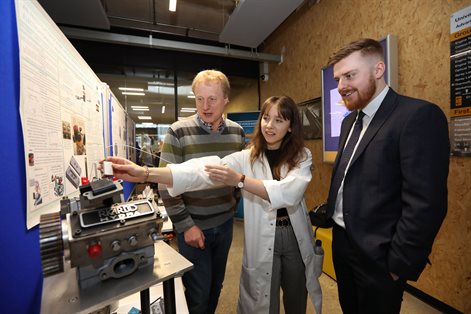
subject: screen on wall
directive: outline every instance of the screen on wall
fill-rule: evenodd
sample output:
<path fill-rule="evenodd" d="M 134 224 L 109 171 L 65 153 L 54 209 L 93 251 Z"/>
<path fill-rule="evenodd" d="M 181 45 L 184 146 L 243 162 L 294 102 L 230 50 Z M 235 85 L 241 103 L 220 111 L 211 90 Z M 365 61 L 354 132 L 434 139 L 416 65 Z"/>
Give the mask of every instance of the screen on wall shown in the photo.
<path fill-rule="evenodd" d="M 340 130 L 342 121 L 349 113 L 341 101 L 341 97 L 337 89 L 337 83 L 334 79 L 333 74 L 333 66 L 329 66 L 321 69 L 322 86 L 323 130 L 323 158 L 324 162 L 334 162 L 336 156 L 339 143 Z M 380 40 L 380 42 L 383 47 L 386 69 L 385 77 L 386 83 L 394 89 L 397 89 L 397 38 L 391 34 Z"/>

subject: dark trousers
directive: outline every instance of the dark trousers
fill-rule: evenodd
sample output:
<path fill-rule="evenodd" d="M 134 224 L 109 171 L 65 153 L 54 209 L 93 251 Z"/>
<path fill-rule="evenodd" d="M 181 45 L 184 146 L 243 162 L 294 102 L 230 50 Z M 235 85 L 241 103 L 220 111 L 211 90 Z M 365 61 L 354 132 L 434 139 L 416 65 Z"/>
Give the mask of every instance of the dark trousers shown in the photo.
<path fill-rule="evenodd" d="M 205 237 L 205 249 L 201 249 L 188 246 L 185 242 L 183 233 L 178 234 L 178 240 L 179 252 L 187 259 L 194 264 L 193 269 L 184 273 L 182 280 L 185 287 L 185 294 L 190 314 L 211 314 L 215 312 L 224 279 L 227 259 L 233 236 L 233 218 L 219 226 L 211 229 L 203 230 Z"/>
<path fill-rule="evenodd" d="M 405 281 L 401 279 L 394 281 L 388 271 L 384 270 L 388 267 L 382 267 L 361 254 L 350 240 L 346 231 L 338 225 L 334 225 L 333 232 L 333 241 L 332 245 L 333 261 L 337 279 L 339 299 L 343 313 L 348 314 L 396 314 L 400 313 L 402 298 L 405 286 Z"/>

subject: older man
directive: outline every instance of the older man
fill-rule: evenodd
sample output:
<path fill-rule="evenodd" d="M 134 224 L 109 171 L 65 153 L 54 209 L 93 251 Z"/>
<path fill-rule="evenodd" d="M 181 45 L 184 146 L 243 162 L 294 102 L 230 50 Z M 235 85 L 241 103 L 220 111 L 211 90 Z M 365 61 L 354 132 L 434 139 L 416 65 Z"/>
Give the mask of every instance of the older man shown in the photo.
<path fill-rule="evenodd" d="M 217 305 L 224 278 L 227 259 L 229 250 L 232 240 L 233 217 L 236 206 L 236 200 L 233 187 L 223 187 L 215 189 L 185 193 L 181 196 L 172 198 L 163 185 L 159 189 L 162 200 L 178 234 L 178 240 L 179 252 L 194 264 L 194 269 L 183 274 L 183 282 L 185 286 L 185 292 L 190 313 L 214 313 Z M 168 163 L 180 163 L 192 158 L 210 155 L 216 155 L 222 158 L 231 153 L 242 150 L 245 143 L 245 135 L 243 129 L 237 124 L 223 117 L 224 108 L 229 101 L 230 84 L 227 78 L 223 73 L 213 70 L 206 70 L 197 74 L 192 83 L 192 89 L 195 96 L 197 112 L 194 116 L 176 122 L 170 126 L 162 146 L 160 167 L 164 166 Z"/>

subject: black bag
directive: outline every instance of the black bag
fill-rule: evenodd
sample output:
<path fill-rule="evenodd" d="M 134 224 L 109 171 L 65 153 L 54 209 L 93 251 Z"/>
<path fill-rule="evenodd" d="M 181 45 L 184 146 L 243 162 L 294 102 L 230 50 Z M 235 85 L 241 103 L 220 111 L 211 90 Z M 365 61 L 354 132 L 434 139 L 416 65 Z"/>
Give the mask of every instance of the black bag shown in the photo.
<path fill-rule="evenodd" d="M 328 228 L 332 227 L 334 222 L 333 221 L 328 215 L 327 208 L 327 203 L 324 203 L 319 205 L 309 212 L 309 216 L 311 221 L 311 225 L 322 228 Z"/>

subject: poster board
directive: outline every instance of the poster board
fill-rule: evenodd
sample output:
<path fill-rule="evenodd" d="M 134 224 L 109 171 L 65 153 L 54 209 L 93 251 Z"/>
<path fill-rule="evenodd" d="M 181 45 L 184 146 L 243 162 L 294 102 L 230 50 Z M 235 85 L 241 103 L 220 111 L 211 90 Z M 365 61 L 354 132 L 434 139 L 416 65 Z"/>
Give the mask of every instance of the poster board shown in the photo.
<path fill-rule="evenodd" d="M 134 123 L 129 122 L 129 117 L 126 111 L 108 87 L 107 93 L 106 117 L 105 122 L 107 126 L 104 137 L 105 147 L 105 156 L 116 156 L 124 158 L 129 158 L 129 149 L 134 147 L 135 140 L 135 127 Z M 129 200 L 134 190 L 136 185 L 135 183 L 123 181 L 122 183 L 124 196 L 125 201 Z M 134 134 L 134 135 L 128 135 L 128 133 Z M 130 128 L 134 128 L 131 131 Z"/>
<path fill-rule="evenodd" d="M 129 116 L 130 115 L 126 115 L 126 131 L 127 155 L 127 159 L 132 160 L 130 161 L 136 162 L 137 154 L 140 153 L 136 150 L 135 145 L 136 140 L 135 123 Z"/>
<path fill-rule="evenodd" d="M 109 155 L 127 158 L 127 137 L 126 139 L 127 128 L 126 124 L 127 114 L 125 110 L 111 91 L 109 91 L 109 102 L 111 127 L 110 134 L 110 144 L 112 149 Z"/>
<path fill-rule="evenodd" d="M 260 111 L 255 111 L 251 112 L 231 112 L 227 114 L 227 118 L 239 124 L 244 130 L 246 137 L 246 143 L 248 143 L 249 142 L 259 116 Z"/>
<path fill-rule="evenodd" d="M 451 152 L 453 156 L 471 157 L 471 5 L 452 14 L 450 18 L 450 117 L 451 115 L 450 128 Z"/>
<path fill-rule="evenodd" d="M 342 121 L 350 113 L 341 102 L 341 97 L 337 89 L 337 83 L 334 79 L 333 72 L 333 66 L 328 66 L 321 69 L 322 89 L 322 114 L 323 136 L 323 161 L 333 163 L 336 157 L 339 143 L 340 130 Z M 384 77 L 387 84 L 394 89 L 397 89 L 398 83 L 397 36 L 389 35 L 379 41 L 383 48 L 384 54 L 384 58 L 386 65 L 386 69 Z"/>
<path fill-rule="evenodd" d="M 65 196 L 77 195 L 82 177 L 90 179 L 95 175 L 96 163 L 104 157 L 103 130 L 103 99 L 104 89 L 103 85 L 95 74 L 48 15 L 36 1 L 16 1 L 16 11 L 18 34 L 20 70 L 20 112 L 24 144 L 27 198 L 26 203 L 26 224 L 28 229 L 38 224 L 40 215 L 60 209 L 60 200 Z"/>

